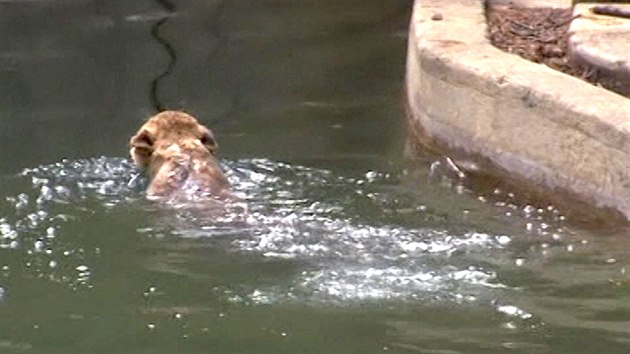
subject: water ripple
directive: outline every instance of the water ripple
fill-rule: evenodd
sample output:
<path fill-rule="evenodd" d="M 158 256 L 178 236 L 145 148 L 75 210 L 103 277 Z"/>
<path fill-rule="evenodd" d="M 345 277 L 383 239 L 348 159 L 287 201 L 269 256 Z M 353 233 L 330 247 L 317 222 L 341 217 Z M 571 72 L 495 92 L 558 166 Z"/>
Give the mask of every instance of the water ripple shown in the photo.
<path fill-rule="evenodd" d="M 165 206 L 143 201 L 142 194 L 147 182 L 127 159 L 102 157 L 82 160 L 64 160 L 54 164 L 26 169 L 18 177 L 30 180 L 31 189 L 5 199 L 14 211 L 0 220 L 0 248 L 27 252 L 36 268 L 50 277 L 76 286 L 90 284 L 91 271 L 83 256 L 86 250 L 74 248 L 64 237 L 64 225 L 81 213 L 94 212 L 95 205 L 107 209 L 128 206 L 154 214 L 157 207 L 161 210 L 159 218 L 137 228 L 139 235 L 197 240 L 226 240 L 227 251 L 260 257 L 262 262 L 292 262 L 302 271 L 278 284 L 263 285 L 256 283 L 221 285 L 216 290 L 230 302 L 266 303 L 282 301 L 300 301 L 320 303 L 348 303 L 384 299 L 410 300 L 423 299 L 439 299 L 451 301 L 472 301 L 498 288 L 506 288 L 497 275 L 497 270 L 505 262 L 515 267 L 511 253 L 495 251 L 514 247 L 511 236 L 469 226 L 467 231 L 459 232 L 447 227 L 424 226 L 418 221 L 431 215 L 431 211 L 410 196 L 406 189 L 395 189 L 403 173 L 368 171 L 354 176 L 340 176 L 330 171 L 263 159 L 247 159 L 223 162 L 222 166 L 241 201 L 222 206 L 219 211 L 198 201 L 187 203 L 179 201 Z M 401 215 L 410 223 L 400 223 Z"/>

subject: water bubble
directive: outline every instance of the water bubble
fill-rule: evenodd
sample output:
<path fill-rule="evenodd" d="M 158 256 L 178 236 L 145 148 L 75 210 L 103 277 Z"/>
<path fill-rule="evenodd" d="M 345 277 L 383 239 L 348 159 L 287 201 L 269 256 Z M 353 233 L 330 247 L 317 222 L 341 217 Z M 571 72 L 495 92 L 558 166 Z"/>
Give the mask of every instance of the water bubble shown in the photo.
<path fill-rule="evenodd" d="M 46 185 L 42 185 L 40 189 L 40 194 L 36 201 L 37 204 L 40 205 L 53 199 L 54 194 L 52 189 Z"/>
<path fill-rule="evenodd" d="M 507 322 L 503 324 L 502 327 L 508 329 L 512 330 L 517 329 L 516 323 L 515 325 L 513 322 Z"/>
<path fill-rule="evenodd" d="M 117 190 L 115 189 L 116 185 L 116 182 L 112 180 L 108 180 L 98 186 L 97 193 L 104 195 L 107 195 L 116 194 Z"/>
<path fill-rule="evenodd" d="M 17 231 L 13 229 L 11 225 L 7 223 L 0 223 L 0 236 L 7 239 L 14 240 L 18 237 L 18 233 Z"/>
<path fill-rule="evenodd" d="M 46 229 L 46 237 L 50 239 L 55 237 L 56 228 L 55 230 L 55 228 L 51 226 Z"/>
<path fill-rule="evenodd" d="M 515 306 L 509 305 L 506 305 L 502 306 L 497 306 L 498 311 L 507 315 L 510 316 L 518 317 L 522 319 L 528 319 L 532 317 L 531 313 L 526 312 L 519 308 Z"/>
<path fill-rule="evenodd" d="M 27 207 L 29 201 L 29 197 L 28 195 L 24 193 L 20 193 L 16 198 L 15 204 L 14 205 L 16 209 L 23 209 Z"/>
<path fill-rule="evenodd" d="M 31 179 L 32 184 L 36 187 L 40 187 L 45 185 L 48 184 L 49 180 L 45 178 L 40 178 L 33 176 Z"/>
<path fill-rule="evenodd" d="M 61 200 L 66 201 L 70 199 L 71 197 L 71 190 L 64 186 L 56 186 L 54 189 L 56 196 Z"/>
<path fill-rule="evenodd" d="M 502 235 L 497 237 L 497 242 L 502 245 L 505 245 L 511 242 L 511 238 L 508 236 L 506 235 Z"/>
<path fill-rule="evenodd" d="M 34 244 L 34 250 L 37 252 L 42 252 L 44 249 L 45 245 L 43 241 L 39 240 L 36 240 Z"/>
<path fill-rule="evenodd" d="M 378 173 L 374 171 L 367 171 L 365 175 L 366 180 L 371 183 L 372 182 L 373 182 L 377 179 L 378 175 Z"/>

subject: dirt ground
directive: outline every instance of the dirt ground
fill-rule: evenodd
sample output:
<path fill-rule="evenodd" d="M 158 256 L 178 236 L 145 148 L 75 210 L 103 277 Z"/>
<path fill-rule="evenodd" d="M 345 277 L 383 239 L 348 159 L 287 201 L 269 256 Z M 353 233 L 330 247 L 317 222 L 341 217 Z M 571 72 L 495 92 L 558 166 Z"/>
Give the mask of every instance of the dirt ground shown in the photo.
<path fill-rule="evenodd" d="M 524 58 L 537 63 L 543 63 L 552 68 L 577 77 L 620 94 L 630 97 L 630 90 L 624 87 L 621 82 L 613 78 L 602 76 L 595 70 L 583 67 L 569 60 L 567 53 L 567 45 L 568 29 L 573 16 L 571 8 L 518 8 L 506 6 L 492 6 L 487 9 L 487 16 L 489 32 L 489 38 L 493 45 L 507 52 L 517 54 Z"/>

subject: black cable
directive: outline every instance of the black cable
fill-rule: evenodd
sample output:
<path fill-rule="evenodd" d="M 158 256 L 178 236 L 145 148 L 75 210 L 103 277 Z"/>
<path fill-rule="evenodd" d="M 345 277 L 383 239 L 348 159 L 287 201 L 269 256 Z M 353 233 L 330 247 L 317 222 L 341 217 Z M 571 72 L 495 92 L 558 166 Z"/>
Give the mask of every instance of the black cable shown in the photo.
<path fill-rule="evenodd" d="M 156 112 L 160 112 L 166 110 L 165 106 L 161 102 L 159 98 L 159 92 L 158 92 L 160 81 L 169 75 L 175 67 L 177 59 L 176 51 L 170 43 L 160 33 L 160 28 L 169 20 L 171 16 L 176 10 L 176 8 L 174 4 L 167 0 L 156 0 L 157 3 L 169 13 L 154 24 L 151 29 L 151 35 L 164 49 L 169 57 L 169 61 L 168 65 L 164 71 L 150 82 L 150 100 L 152 105 Z"/>

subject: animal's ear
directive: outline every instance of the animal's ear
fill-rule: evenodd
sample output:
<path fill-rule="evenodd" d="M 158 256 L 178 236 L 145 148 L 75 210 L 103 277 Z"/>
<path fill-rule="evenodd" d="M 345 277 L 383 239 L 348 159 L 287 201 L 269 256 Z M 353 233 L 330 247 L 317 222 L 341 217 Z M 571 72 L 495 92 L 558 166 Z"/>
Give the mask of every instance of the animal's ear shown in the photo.
<path fill-rule="evenodd" d="M 129 144 L 130 148 L 130 152 L 131 156 L 137 165 L 144 167 L 149 164 L 149 160 L 153 151 L 153 145 L 154 141 L 150 133 L 147 130 L 143 129 L 136 134 L 136 135 L 132 137 Z"/>
<path fill-rule="evenodd" d="M 200 139 L 200 141 L 209 151 L 213 155 L 217 153 L 218 149 L 218 145 L 215 140 L 213 135 L 211 131 L 208 131 L 204 132 Z"/>

